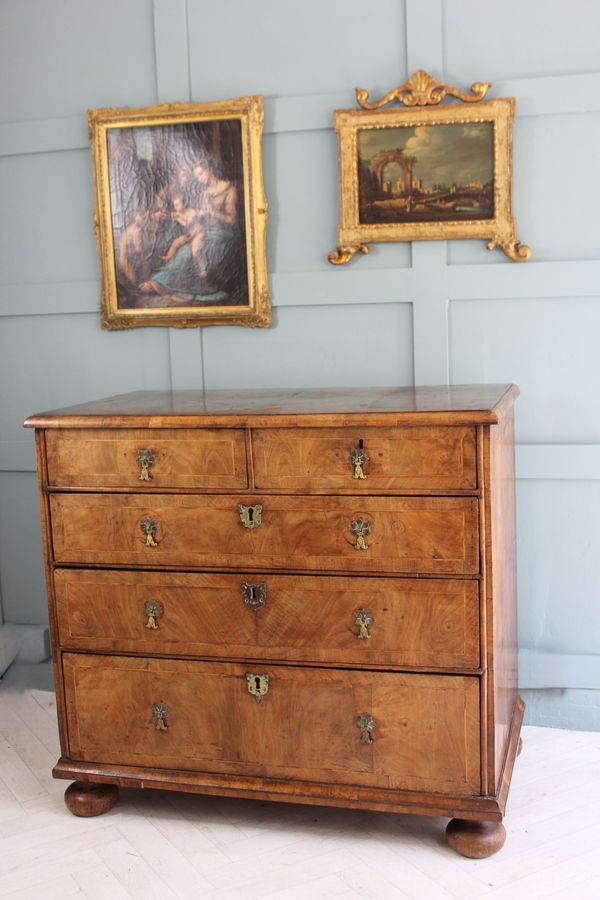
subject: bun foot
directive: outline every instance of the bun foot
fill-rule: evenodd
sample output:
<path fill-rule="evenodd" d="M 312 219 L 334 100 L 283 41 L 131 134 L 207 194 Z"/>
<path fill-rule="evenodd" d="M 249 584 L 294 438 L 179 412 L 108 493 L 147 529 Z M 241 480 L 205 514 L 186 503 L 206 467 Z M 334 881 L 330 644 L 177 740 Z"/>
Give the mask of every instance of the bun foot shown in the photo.
<path fill-rule="evenodd" d="M 503 847 L 506 837 L 506 830 L 501 822 L 473 821 L 454 818 L 450 821 L 446 830 L 446 835 L 449 846 L 463 856 L 476 859 L 483 858 L 493 855 Z"/>
<path fill-rule="evenodd" d="M 95 784 L 87 782 L 74 782 L 66 789 L 64 799 L 67 807 L 75 816 L 88 817 L 101 815 L 114 807 L 118 799 L 118 786 L 107 784 Z"/>

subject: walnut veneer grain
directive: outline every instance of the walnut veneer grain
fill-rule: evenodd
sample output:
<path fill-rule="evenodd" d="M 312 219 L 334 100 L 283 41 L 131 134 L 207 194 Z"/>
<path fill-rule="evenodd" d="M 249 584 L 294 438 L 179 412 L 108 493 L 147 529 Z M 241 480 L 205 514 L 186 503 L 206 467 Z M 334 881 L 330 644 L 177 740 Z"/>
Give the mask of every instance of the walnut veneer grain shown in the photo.
<path fill-rule="evenodd" d="M 479 667 L 479 583 L 474 580 L 333 577 L 298 575 L 147 572 L 59 569 L 55 571 L 56 613 L 61 647 L 90 651 L 228 658 L 243 657 L 370 667 L 425 668 L 433 670 L 467 670 Z M 243 584 L 263 586 L 264 606 L 254 609 L 244 602 Z M 161 603 L 162 613 L 149 629 L 145 605 L 149 600 Z M 359 611 L 365 608 L 373 620 L 363 638 L 355 619 Z"/>
<path fill-rule="evenodd" d="M 53 774 L 89 785 L 147 787 L 453 817 L 447 839 L 460 854 L 485 857 L 498 849 L 524 708 L 517 694 L 513 403 L 518 391 L 511 385 L 434 388 L 240 392 L 142 392 L 33 416 L 25 423 L 36 428 L 41 505 L 62 757 Z M 75 814 L 86 815 L 94 788 L 72 787 L 66 801 Z M 142 478 L 138 453 L 151 450 L 153 462 Z M 360 471 L 350 460 L 356 447 L 367 457 Z M 115 793 L 100 789 L 94 810 Z M 352 525 L 361 520 L 367 527 L 360 542 Z M 145 604 L 159 604 L 150 618 Z"/>
<path fill-rule="evenodd" d="M 96 428 L 129 427 L 136 428 L 207 427 L 213 424 L 228 427 L 317 427 L 353 425 L 473 425 L 498 423 L 518 394 L 518 388 L 509 384 L 331 389 L 310 389 L 138 391 L 30 416 L 25 423 L 26 427 L 47 428 Z"/>
<path fill-rule="evenodd" d="M 190 488 L 232 490 L 245 488 L 248 484 L 244 430 L 238 429 L 181 429 L 162 429 L 158 434 L 147 429 L 81 430 L 75 432 L 68 429 L 49 431 L 46 436 L 49 485 L 53 487 L 123 488 L 157 490 L 168 488 Z M 147 471 L 147 480 L 141 478 L 141 465 L 136 461 L 139 451 L 150 451 L 154 460 Z"/>
<path fill-rule="evenodd" d="M 266 777 L 276 777 L 463 794 L 478 794 L 480 786 L 479 743 L 479 683 L 476 677 L 376 673 L 320 668 L 293 668 L 264 664 L 254 672 L 269 674 L 268 692 L 258 701 L 247 690 L 248 665 L 76 654 L 63 655 L 70 755 L 74 760 L 104 760 L 109 763 L 242 774 L 260 773 Z M 375 722 L 372 743 L 362 743 L 357 718 L 366 712 Z M 159 701 L 169 709 L 164 728 L 157 731 L 152 718 L 152 706 Z"/>
<path fill-rule="evenodd" d="M 256 490 L 282 489 L 311 492 L 321 489 L 360 489 L 365 493 L 376 491 L 427 490 L 472 490 L 476 487 L 475 429 L 467 427 L 418 427 L 376 428 L 367 426 L 350 428 L 260 429 L 252 433 L 252 445 Z M 360 446 L 367 458 L 362 479 L 353 478 L 353 467 L 349 461 L 349 450 Z"/>
<path fill-rule="evenodd" d="M 241 567 L 370 573 L 477 574 L 479 566 L 477 501 L 472 498 L 300 497 L 253 495 L 174 496 L 129 494 L 60 494 L 51 495 L 54 556 L 58 563 L 228 568 Z M 262 526 L 248 529 L 241 524 L 239 504 L 262 505 Z M 357 549 L 351 523 L 361 519 L 369 524 L 369 532 L 365 539 L 366 549 Z M 157 523 L 153 546 L 148 544 L 141 522 L 149 518 Z"/>

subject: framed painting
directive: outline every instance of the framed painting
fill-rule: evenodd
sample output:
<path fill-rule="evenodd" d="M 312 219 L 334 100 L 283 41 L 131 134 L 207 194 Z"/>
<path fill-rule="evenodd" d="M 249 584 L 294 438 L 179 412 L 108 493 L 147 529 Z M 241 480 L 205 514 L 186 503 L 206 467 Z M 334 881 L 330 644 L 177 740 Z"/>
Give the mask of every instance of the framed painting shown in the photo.
<path fill-rule="evenodd" d="M 166 104 L 137 109 L 102 108 L 87 111 L 93 160 L 95 191 L 95 226 L 100 262 L 102 327 L 112 330 L 140 326 L 169 326 L 184 327 L 225 324 L 266 327 L 272 324 L 266 265 L 266 233 L 267 209 L 262 176 L 261 143 L 263 120 L 263 97 L 255 96 L 205 104 Z"/>
<path fill-rule="evenodd" d="M 489 249 L 500 247 L 511 260 L 522 261 L 531 257 L 530 249 L 516 241 L 516 223 L 512 215 L 512 125 L 515 113 L 514 97 L 482 101 L 491 85 L 484 83 L 473 83 L 470 94 L 436 81 L 424 71 L 418 71 L 404 84 L 376 101 L 370 101 L 366 89 L 355 89 L 360 110 L 337 110 L 333 115 L 339 143 L 340 177 L 340 219 L 337 248 L 327 256 L 332 265 L 346 264 L 357 252 L 368 253 L 368 243 L 402 241 L 484 238 Z M 461 102 L 440 107 L 447 94 Z M 395 101 L 403 106 L 382 109 Z"/>

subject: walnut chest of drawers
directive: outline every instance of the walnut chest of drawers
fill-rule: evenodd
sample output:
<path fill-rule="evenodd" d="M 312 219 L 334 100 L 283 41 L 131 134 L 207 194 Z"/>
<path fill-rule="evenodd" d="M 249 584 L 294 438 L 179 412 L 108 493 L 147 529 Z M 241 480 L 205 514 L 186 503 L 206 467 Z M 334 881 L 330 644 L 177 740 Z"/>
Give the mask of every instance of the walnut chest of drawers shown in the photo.
<path fill-rule="evenodd" d="M 68 807 L 78 815 L 96 815 L 116 802 L 117 785 L 449 816 L 448 839 L 464 855 L 485 856 L 502 847 L 504 813 L 524 708 L 517 694 L 514 511 L 513 385 L 485 385 L 444 388 L 211 392 L 142 392 L 32 416 L 25 424 L 35 427 L 61 750 L 54 776 L 75 780 L 66 793 Z"/>

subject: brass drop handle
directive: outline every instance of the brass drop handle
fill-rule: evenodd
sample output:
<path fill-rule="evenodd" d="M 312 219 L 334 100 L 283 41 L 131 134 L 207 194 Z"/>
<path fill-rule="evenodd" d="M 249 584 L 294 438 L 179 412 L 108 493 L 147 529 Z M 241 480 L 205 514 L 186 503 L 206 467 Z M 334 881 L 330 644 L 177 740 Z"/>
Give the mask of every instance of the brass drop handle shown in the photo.
<path fill-rule="evenodd" d="M 154 630 L 158 630 L 157 619 L 161 617 L 164 611 L 163 605 L 158 601 L 150 600 L 145 602 L 144 607 L 144 614 L 147 616 L 146 629 Z"/>
<path fill-rule="evenodd" d="M 264 606 L 266 601 L 266 583 L 262 582 L 255 585 L 250 584 L 246 582 L 242 582 L 242 598 L 245 605 L 255 612 Z"/>
<path fill-rule="evenodd" d="M 256 504 L 251 506 L 239 504 L 238 509 L 242 525 L 247 528 L 252 529 L 259 527 L 262 522 L 262 512 L 263 508 L 262 504 Z"/>
<path fill-rule="evenodd" d="M 351 522 L 351 532 L 356 538 L 355 549 L 360 550 L 367 550 L 368 546 L 364 538 L 369 535 L 370 531 L 369 523 L 361 518 L 358 519 Z"/>
<path fill-rule="evenodd" d="M 156 520 L 146 517 L 141 521 L 140 526 L 142 533 L 146 535 L 146 545 L 152 547 L 157 547 L 158 545 L 154 538 L 158 531 L 158 523 Z"/>
<path fill-rule="evenodd" d="M 355 636 L 359 639 L 371 639 L 371 635 L 368 630 L 368 626 L 372 625 L 374 620 L 372 614 L 367 610 L 362 608 L 356 613 L 354 622 L 359 628 L 359 633 Z"/>
<path fill-rule="evenodd" d="M 360 730 L 361 733 L 360 738 L 360 742 L 364 744 L 371 744 L 375 742 L 372 733 L 376 726 L 375 720 L 369 714 L 362 714 L 356 719 L 356 724 Z"/>
<path fill-rule="evenodd" d="M 151 480 L 151 476 L 149 470 L 155 463 L 155 457 L 152 451 L 148 449 L 138 451 L 136 458 L 136 462 L 141 466 L 140 471 L 139 480 L 147 481 Z"/>
<path fill-rule="evenodd" d="M 167 730 L 167 726 L 165 720 L 169 715 L 169 708 L 161 701 L 152 705 L 152 713 L 154 721 L 155 730 L 159 731 L 163 731 Z"/>
<path fill-rule="evenodd" d="M 369 461 L 369 457 L 365 453 L 362 439 L 360 439 L 357 446 L 350 451 L 348 461 L 354 470 L 353 475 L 354 479 L 366 479 L 367 476 L 364 470 L 365 465 Z"/>
<path fill-rule="evenodd" d="M 261 701 L 263 696 L 267 694 L 269 688 L 270 676 L 266 673 L 259 675 L 250 672 L 246 673 L 247 689 L 250 694 L 255 697 L 257 704 Z"/>

